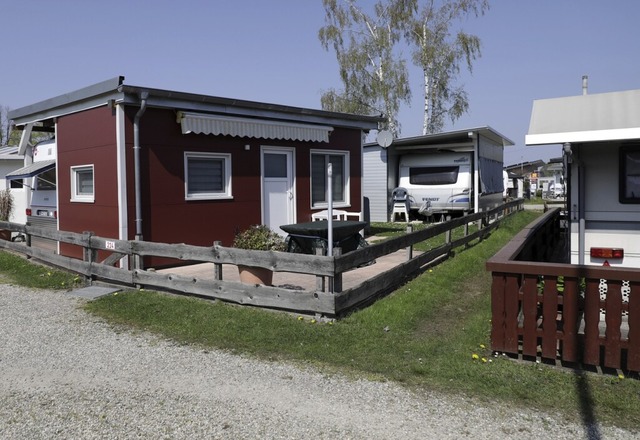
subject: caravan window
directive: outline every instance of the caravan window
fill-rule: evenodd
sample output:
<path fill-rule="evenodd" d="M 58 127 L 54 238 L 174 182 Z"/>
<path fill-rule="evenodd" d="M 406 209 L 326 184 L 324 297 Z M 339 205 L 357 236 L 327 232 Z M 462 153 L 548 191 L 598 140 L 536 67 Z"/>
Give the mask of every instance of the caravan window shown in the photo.
<path fill-rule="evenodd" d="M 53 168 L 37 175 L 36 178 L 36 188 L 39 190 L 56 190 L 56 170 L 57 169 Z"/>
<path fill-rule="evenodd" d="M 457 182 L 459 170 L 459 166 L 443 166 L 439 167 L 412 167 L 409 171 L 410 183 L 414 185 L 438 185 L 453 184 Z"/>
<path fill-rule="evenodd" d="M 620 151 L 620 183 L 619 198 L 621 203 L 632 203 L 636 204 L 640 203 L 640 145 L 622 147 Z"/>

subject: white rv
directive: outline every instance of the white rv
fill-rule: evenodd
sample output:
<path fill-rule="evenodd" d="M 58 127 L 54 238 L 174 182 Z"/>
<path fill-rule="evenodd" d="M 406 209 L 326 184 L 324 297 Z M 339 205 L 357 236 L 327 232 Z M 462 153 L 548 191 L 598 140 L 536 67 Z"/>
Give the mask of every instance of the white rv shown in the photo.
<path fill-rule="evenodd" d="M 438 133 L 406 138 L 394 139 L 391 145 L 367 144 L 363 146 L 363 190 L 366 221 L 388 221 L 391 217 L 394 190 L 404 188 L 409 198 L 410 217 L 415 218 L 417 214 L 432 215 L 442 218 L 457 216 L 466 213 L 482 211 L 499 205 L 503 200 L 503 147 L 513 145 L 512 141 L 488 126 Z"/>
<path fill-rule="evenodd" d="M 472 153 L 432 153 L 430 154 L 408 154 L 400 157 L 398 186 L 406 189 L 409 196 L 411 210 L 416 210 L 422 213 L 455 215 L 473 210 L 472 199 L 473 176 L 472 171 Z"/>
<path fill-rule="evenodd" d="M 29 162 L 32 158 L 33 162 L 26 165 L 22 168 L 11 172 L 6 175 L 7 179 L 21 182 L 27 190 L 26 215 L 26 221 L 31 225 L 48 229 L 57 230 L 57 202 L 56 161 L 57 151 L 55 139 L 43 141 L 34 146 L 31 153 L 27 155 Z"/>
<path fill-rule="evenodd" d="M 584 95 L 534 101 L 529 132 L 526 137 L 526 145 L 538 145 L 557 144 L 562 145 L 567 172 L 565 181 L 567 185 L 568 237 L 569 242 L 568 259 L 571 264 L 588 264 L 640 268 L 640 90 Z"/>

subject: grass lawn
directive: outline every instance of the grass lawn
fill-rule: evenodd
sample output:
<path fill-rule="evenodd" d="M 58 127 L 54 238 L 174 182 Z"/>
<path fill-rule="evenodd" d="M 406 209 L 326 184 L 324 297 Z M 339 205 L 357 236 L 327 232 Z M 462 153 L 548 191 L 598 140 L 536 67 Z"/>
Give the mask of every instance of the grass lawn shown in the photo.
<path fill-rule="evenodd" d="M 222 349 L 271 360 L 283 360 L 316 367 L 328 372 L 339 372 L 358 377 L 397 381 L 417 391 L 435 390 L 466 396 L 486 405 L 499 401 L 512 405 L 543 410 L 576 421 L 592 416 L 601 423 L 634 429 L 640 426 L 640 381 L 616 376 L 577 373 L 542 364 L 518 362 L 490 351 L 490 293 L 491 277 L 485 268 L 485 261 L 508 242 L 510 238 L 540 213 L 524 211 L 509 218 L 485 240 L 464 251 L 459 249 L 455 257 L 424 273 L 383 299 L 336 322 L 317 322 L 309 318 L 193 298 L 148 291 L 129 291 L 88 303 L 87 310 L 105 318 L 116 325 L 151 331 L 183 343 Z M 373 225 L 376 234 L 396 234 L 391 226 Z"/>

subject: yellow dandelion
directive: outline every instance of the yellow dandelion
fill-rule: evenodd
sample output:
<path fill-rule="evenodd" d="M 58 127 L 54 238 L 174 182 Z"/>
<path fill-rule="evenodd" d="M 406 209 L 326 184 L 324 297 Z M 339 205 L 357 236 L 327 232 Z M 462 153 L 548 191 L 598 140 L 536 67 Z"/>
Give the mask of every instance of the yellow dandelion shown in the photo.
<path fill-rule="evenodd" d="M 302 321 L 304 319 L 303 316 L 298 316 L 297 320 L 298 319 L 300 321 Z"/>
<path fill-rule="evenodd" d="M 624 374 L 620 373 L 619 375 L 618 373 L 618 378 L 622 380 L 623 379 L 625 378 Z"/>
<path fill-rule="evenodd" d="M 310 323 L 315 324 L 316 323 L 316 319 L 311 319 Z"/>
<path fill-rule="evenodd" d="M 479 344 L 480 348 L 485 349 L 486 348 L 485 344 L 480 344 L 480 346 Z"/>
<path fill-rule="evenodd" d="M 487 358 L 484 357 L 480 360 L 484 363 L 488 362 L 487 361 Z"/>
<path fill-rule="evenodd" d="M 479 358 L 478 354 L 474 353 L 472 355 L 472 359 L 474 360 L 478 360 Z"/>

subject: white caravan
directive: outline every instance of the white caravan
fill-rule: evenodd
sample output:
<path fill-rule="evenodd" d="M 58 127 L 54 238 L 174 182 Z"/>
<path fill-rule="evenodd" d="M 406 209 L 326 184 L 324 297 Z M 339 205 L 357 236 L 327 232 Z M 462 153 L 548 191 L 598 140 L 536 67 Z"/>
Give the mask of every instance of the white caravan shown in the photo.
<path fill-rule="evenodd" d="M 557 144 L 562 145 L 567 172 L 565 181 L 567 185 L 568 235 L 569 243 L 568 258 L 571 263 L 640 268 L 640 90 L 584 95 L 534 101 L 529 132 L 526 138 L 526 145 L 538 145 Z"/>
<path fill-rule="evenodd" d="M 414 137 L 394 139 L 390 145 L 366 144 L 363 148 L 363 188 L 366 221 L 389 221 L 394 207 L 393 193 L 405 193 L 399 188 L 405 189 L 409 199 L 410 217 L 416 218 L 416 214 L 431 215 L 441 219 L 489 209 L 503 202 L 503 150 L 514 143 L 488 126 L 431 134 Z"/>
<path fill-rule="evenodd" d="M 473 176 L 472 171 L 472 153 L 432 153 L 430 154 L 408 154 L 400 157 L 398 186 L 406 189 L 410 199 L 410 208 L 424 214 L 444 214 L 451 215 L 460 214 L 473 210 L 472 197 Z M 502 198 L 500 193 L 497 198 Z"/>
<path fill-rule="evenodd" d="M 34 146 L 31 154 L 26 155 L 30 161 L 32 156 L 33 161 L 22 168 L 7 174 L 6 178 L 10 180 L 21 181 L 23 186 L 27 188 L 26 219 L 30 225 L 48 229 L 57 230 L 57 196 L 56 173 L 56 161 L 57 151 L 55 138 L 50 140 L 43 141 Z"/>

